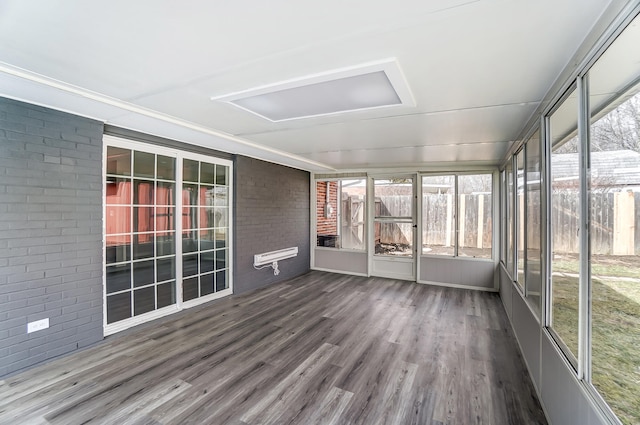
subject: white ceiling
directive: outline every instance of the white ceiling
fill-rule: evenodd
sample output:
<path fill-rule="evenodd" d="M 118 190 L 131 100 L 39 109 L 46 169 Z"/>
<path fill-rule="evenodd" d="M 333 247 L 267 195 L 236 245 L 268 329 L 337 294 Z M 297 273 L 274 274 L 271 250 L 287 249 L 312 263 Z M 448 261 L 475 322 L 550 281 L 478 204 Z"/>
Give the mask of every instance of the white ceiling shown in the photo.
<path fill-rule="evenodd" d="M 103 120 L 107 123 L 314 171 L 408 166 L 422 167 L 463 161 L 478 165 L 497 165 L 553 83 L 607 6 L 610 0 L 395 0 L 309 1 L 275 0 L 198 1 L 138 0 L 87 1 L 83 0 L 50 0 L 46 1 L 4 0 L 0 4 L 0 95 L 19 99 Z M 224 102 L 210 98 L 387 58 L 396 58 L 415 100 L 415 106 L 388 108 L 273 123 Z"/>

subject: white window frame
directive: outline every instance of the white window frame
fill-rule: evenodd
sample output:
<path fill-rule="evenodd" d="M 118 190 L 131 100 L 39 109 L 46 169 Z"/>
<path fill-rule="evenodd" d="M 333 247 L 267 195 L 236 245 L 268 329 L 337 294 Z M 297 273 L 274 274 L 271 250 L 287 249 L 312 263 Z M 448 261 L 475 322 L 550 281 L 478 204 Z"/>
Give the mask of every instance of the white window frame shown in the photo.
<path fill-rule="evenodd" d="M 477 261 L 494 262 L 499 252 L 500 247 L 496 248 L 496 240 L 495 236 L 496 232 L 496 205 L 499 205 L 499 200 L 496 204 L 496 179 L 499 179 L 499 174 L 494 169 L 478 170 L 461 172 L 459 171 L 447 171 L 423 173 L 419 173 L 417 183 L 419 204 L 416 219 L 419 226 L 419 232 L 418 236 L 419 242 L 418 256 L 428 258 L 452 258 L 471 261 Z M 458 178 L 466 175 L 491 175 L 491 202 L 492 210 L 491 214 L 492 222 L 492 239 L 491 256 L 488 258 L 481 258 L 466 256 L 459 256 L 459 236 L 458 234 L 459 226 L 458 195 L 459 197 Z M 454 255 L 426 254 L 422 253 L 422 221 L 423 211 L 422 198 L 423 194 L 422 189 L 422 185 L 423 177 L 430 176 L 454 176 L 453 218 L 454 234 Z"/>
<path fill-rule="evenodd" d="M 365 174 L 364 176 L 345 177 L 313 178 L 311 181 L 312 186 L 311 219 L 312 226 L 311 233 L 311 244 L 312 251 L 315 249 L 335 251 L 341 251 L 366 253 L 368 245 L 368 187 L 369 185 L 368 178 Z M 364 233 L 363 248 L 359 249 L 355 248 L 349 248 L 339 247 L 326 247 L 317 245 L 317 209 L 318 205 L 317 196 L 317 184 L 321 182 L 334 182 L 351 181 L 354 180 L 363 180 L 365 183 L 365 200 L 363 213 L 364 229 Z M 342 186 L 340 183 L 339 187 L 337 207 L 335 212 L 337 223 L 336 231 L 341 241 L 342 235 L 342 211 L 341 192 Z"/>

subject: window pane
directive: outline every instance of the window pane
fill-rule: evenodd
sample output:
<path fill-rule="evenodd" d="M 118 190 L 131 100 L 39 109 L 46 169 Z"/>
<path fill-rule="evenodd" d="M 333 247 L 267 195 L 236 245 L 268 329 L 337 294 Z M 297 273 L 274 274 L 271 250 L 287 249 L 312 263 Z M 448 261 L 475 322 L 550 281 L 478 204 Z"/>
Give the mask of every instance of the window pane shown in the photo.
<path fill-rule="evenodd" d="M 156 306 L 156 291 L 154 286 L 151 286 L 147 288 L 138 289 L 133 292 L 133 312 L 134 316 L 137 316 L 155 310 Z"/>
<path fill-rule="evenodd" d="M 183 300 L 188 301 L 199 297 L 199 285 L 198 281 L 199 281 L 198 277 L 193 277 L 195 278 L 184 279 L 183 284 Z"/>
<path fill-rule="evenodd" d="M 366 195 L 366 179 L 360 179 L 358 180 L 342 180 L 340 185 L 341 189 L 341 200 L 340 211 L 341 223 L 340 244 L 341 248 L 365 250 L 365 215 L 366 205 L 365 201 Z"/>
<path fill-rule="evenodd" d="M 506 191 L 505 195 L 506 207 L 506 261 L 506 265 L 509 275 L 513 277 L 514 269 L 514 234 L 513 230 L 514 218 L 514 198 L 515 190 L 512 161 L 509 161 L 506 168 Z"/>
<path fill-rule="evenodd" d="M 500 216 L 501 220 L 500 227 L 501 225 L 500 244 L 500 260 L 503 264 L 507 265 L 507 209 L 506 202 L 507 198 L 506 171 L 502 170 L 500 173 Z"/>
<path fill-rule="evenodd" d="M 384 180 L 375 179 L 374 183 L 375 209 L 375 217 L 412 217 L 413 199 L 413 187 L 411 178 L 404 179 Z"/>
<path fill-rule="evenodd" d="M 200 251 L 205 251 L 212 250 L 216 248 L 216 233 L 215 229 L 202 229 L 197 233 L 199 233 L 200 247 L 199 246 Z"/>
<path fill-rule="evenodd" d="M 183 276 L 187 277 L 188 276 L 193 276 L 198 274 L 198 254 L 190 254 L 186 255 L 183 255 Z"/>
<path fill-rule="evenodd" d="M 151 261 L 135 262 L 133 264 L 134 287 L 138 287 L 154 283 L 155 279 L 154 265 L 154 261 L 152 259 Z"/>
<path fill-rule="evenodd" d="M 337 212 L 338 208 L 337 201 L 340 181 L 318 181 L 316 184 L 316 217 L 317 239 L 317 246 L 326 247 L 332 247 L 339 248 L 338 221 L 338 217 Z"/>
<path fill-rule="evenodd" d="M 455 208 L 455 176 L 449 175 L 447 176 L 424 176 L 422 179 L 422 218 L 423 222 L 422 231 L 422 254 L 454 256 L 455 230 L 454 214 Z"/>
<path fill-rule="evenodd" d="M 157 186 L 155 196 L 156 196 L 155 205 L 175 205 L 175 183 L 163 182 L 157 182 Z"/>
<path fill-rule="evenodd" d="M 134 232 L 147 232 L 155 230 L 154 213 L 154 206 L 145 206 L 143 207 L 134 207 L 134 215 L 133 219 L 134 225 Z"/>
<path fill-rule="evenodd" d="M 131 317 L 131 294 L 129 291 L 124 293 L 107 296 L 107 307 L 106 305 L 107 313 L 107 323 L 113 323 Z"/>
<path fill-rule="evenodd" d="M 193 252 L 198 252 L 198 233 L 195 229 L 194 231 L 183 232 L 182 243 L 182 250 L 184 253 Z"/>
<path fill-rule="evenodd" d="M 214 283 L 215 281 L 215 277 L 214 273 L 211 273 L 200 276 L 200 296 L 211 294 L 215 291 Z"/>
<path fill-rule="evenodd" d="M 107 235 L 129 233 L 131 232 L 131 206 L 106 206 L 106 227 L 105 231 Z"/>
<path fill-rule="evenodd" d="M 215 182 L 215 164 L 201 163 L 200 178 L 200 183 L 213 185 Z"/>
<path fill-rule="evenodd" d="M 134 188 L 133 192 L 134 200 L 134 204 L 141 205 L 154 205 L 154 198 L 155 190 L 153 181 L 141 180 L 134 180 Z"/>
<path fill-rule="evenodd" d="M 182 224 L 183 230 L 196 229 L 198 228 L 198 207 L 183 207 L 182 212 Z"/>
<path fill-rule="evenodd" d="M 165 307 L 176 303 L 176 299 L 175 294 L 176 294 L 175 287 L 175 282 L 166 282 L 168 283 L 159 284 L 156 289 L 157 293 L 157 308 Z"/>
<path fill-rule="evenodd" d="M 151 286 L 146 288 L 139 289 L 134 291 L 134 315 L 139 315 L 151 311 L 155 309 L 155 287 Z"/>
<path fill-rule="evenodd" d="M 169 258 L 157 259 L 157 277 L 156 281 L 160 282 L 175 279 L 175 257 L 171 257 Z"/>
<path fill-rule="evenodd" d="M 207 186 L 201 185 L 199 188 L 199 205 L 202 207 L 209 206 L 213 206 L 215 202 L 215 190 L 213 186 Z"/>
<path fill-rule="evenodd" d="M 158 164 L 157 165 L 157 178 L 165 180 L 175 180 L 175 158 L 158 155 L 157 160 Z"/>
<path fill-rule="evenodd" d="M 224 207 L 228 206 L 228 187 L 224 186 L 216 186 L 214 189 L 214 205 Z M 212 205 L 210 202 L 204 205 Z"/>
<path fill-rule="evenodd" d="M 199 182 L 199 162 L 194 160 L 184 159 L 183 164 L 183 180 L 189 182 Z"/>
<path fill-rule="evenodd" d="M 131 272 L 130 263 L 111 266 L 106 267 L 106 290 L 107 294 L 117 292 L 131 288 Z"/>
<path fill-rule="evenodd" d="M 223 208 L 216 208 L 215 212 L 214 227 L 218 228 L 218 231 L 226 233 L 226 228 L 228 228 L 229 214 L 229 209 L 225 207 Z"/>
<path fill-rule="evenodd" d="M 171 255 L 175 254 L 175 232 L 163 232 L 156 235 L 156 256 L 164 256 Z"/>
<path fill-rule="evenodd" d="M 209 251 L 200 253 L 200 273 L 210 272 L 214 270 L 215 262 L 215 251 Z"/>
<path fill-rule="evenodd" d="M 154 256 L 154 233 L 144 233 L 142 234 L 137 234 L 133 235 L 133 258 L 134 260 L 146 258 L 150 258 Z"/>
<path fill-rule="evenodd" d="M 480 258 L 491 258 L 492 248 L 492 174 L 480 174 L 478 175 L 458 175 L 458 255 Z"/>
<path fill-rule="evenodd" d="M 578 347 L 579 250 L 579 163 L 577 131 L 577 123 L 578 105 L 575 89 L 549 119 L 552 145 L 550 179 L 551 177 L 551 215 L 550 220 L 552 244 L 551 278 L 552 282 L 551 307 L 551 327 L 567 347 L 572 355 L 577 359 Z"/>
<path fill-rule="evenodd" d="M 399 257 L 413 257 L 413 224 L 409 222 L 388 221 L 382 222 L 375 222 L 375 232 L 376 236 L 375 249 L 375 254 Z"/>
<path fill-rule="evenodd" d="M 109 146 L 107 149 L 107 174 L 130 176 L 131 174 L 131 151 L 128 149 L 120 148 Z"/>
<path fill-rule="evenodd" d="M 106 236 L 106 247 L 105 251 L 106 261 L 107 264 L 127 261 L 131 259 L 131 235 L 126 235 Z"/>
<path fill-rule="evenodd" d="M 215 244 L 216 248 L 222 248 L 227 246 L 227 238 L 228 234 L 227 232 L 227 228 L 221 227 L 223 228 L 216 228 L 215 231 Z"/>
<path fill-rule="evenodd" d="M 182 197 L 183 195 L 183 205 L 188 206 L 194 206 L 198 205 L 198 185 L 190 184 L 183 184 Z"/>
<path fill-rule="evenodd" d="M 135 151 L 134 154 L 134 176 L 136 177 L 155 178 L 155 155 L 150 153 Z"/>
<path fill-rule="evenodd" d="M 107 177 L 105 182 L 106 204 L 111 205 L 119 204 L 122 205 L 127 205 L 131 203 L 131 179 L 121 178 Z"/>
<path fill-rule="evenodd" d="M 228 185 L 227 181 L 228 167 L 223 165 L 216 165 L 216 177 L 215 184 L 218 185 L 224 185 L 224 186 Z"/>
<path fill-rule="evenodd" d="M 211 228 L 216 227 L 216 216 L 217 210 L 213 207 L 201 207 L 199 211 L 200 228 Z"/>
<path fill-rule="evenodd" d="M 515 209 L 516 231 L 516 253 L 517 267 L 516 282 L 521 289 L 524 289 L 524 269 L 525 257 L 524 253 L 525 233 L 525 176 L 524 172 L 525 164 L 525 152 L 522 148 L 516 156 L 516 200 Z"/>
<path fill-rule="evenodd" d="M 541 234 L 543 227 L 541 222 L 540 183 L 540 155 L 541 149 L 539 133 L 537 131 L 526 144 L 526 184 L 527 188 L 526 205 L 526 246 L 525 250 L 526 260 L 526 275 L 525 279 L 526 289 L 526 295 L 540 313 L 541 301 L 542 282 L 541 269 Z"/>
<path fill-rule="evenodd" d="M 226 270 L 222 270 L 215 273 L 216 291 L 220 291 L 228 288 L 229 287 L 227 278 L 227 274 Z"/>
<path fill-rule="evenodd" d="M 220 270 L 226 268 L 227 253 L 228 249 L 223 249 L 215 251 L 216 264 L 215 268 L 217 269 L 215 270 Z"/>
<path fill-rule="evenodd" d="M 640 37 L 640 18 L 636 18 L 594 66 L 589 74 L 591 115 L 590 140 L 590 255 L 592 318 L 591 326 L 592 382 L 623 424 L 640 424 L 640 160 L 640 88 L 637 84 L 625 93 L 624 89 L 640 78 L 640 64 L 635 47 Z"/>
<path fill-rule="evenodd" d="M 175 208 L 166 206 L 156 206 L 155 211 L 155 230 L 160 234 L 164 234 L 168 231 L 172 231 L 175 230 Z"/>

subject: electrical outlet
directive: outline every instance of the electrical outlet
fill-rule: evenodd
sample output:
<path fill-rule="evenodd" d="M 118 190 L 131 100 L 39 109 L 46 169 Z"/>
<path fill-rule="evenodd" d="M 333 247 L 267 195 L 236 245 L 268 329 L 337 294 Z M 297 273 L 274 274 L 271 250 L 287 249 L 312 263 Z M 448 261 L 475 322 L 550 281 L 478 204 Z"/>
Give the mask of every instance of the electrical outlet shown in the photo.
<path fill-rule="evenodd" d="M 27 333 L 30 333 L 41 330 L 46 329 L 49 327 L 49 318 L 44 319 L 28 323 L 27 328 Z"/>

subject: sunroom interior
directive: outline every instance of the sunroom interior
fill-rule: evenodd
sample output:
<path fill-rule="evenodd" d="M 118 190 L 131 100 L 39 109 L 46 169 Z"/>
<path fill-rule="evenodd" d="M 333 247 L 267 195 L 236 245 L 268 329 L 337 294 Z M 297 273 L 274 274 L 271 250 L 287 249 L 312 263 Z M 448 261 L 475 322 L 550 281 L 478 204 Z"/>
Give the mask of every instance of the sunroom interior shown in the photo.
<path fill-rule="evenodd" d="M 110 2 L 99 9 L 80 1 L 33 4 L 11 0 L 0 6 L 0 216 L 0 315 L 0 379 L 86 347 L 138 325 L 295 277 L 312 270 L 498 293 L 548 423 L 561 424 L 640 424 L 640 145 L 640 3 L 636 0 L 537 2 L 441 0 L 431 2 L 291 4 L 287 2 L 179 5 L 162 2 Z M 260 253 L 276 260 L 256 262 Z"/>

